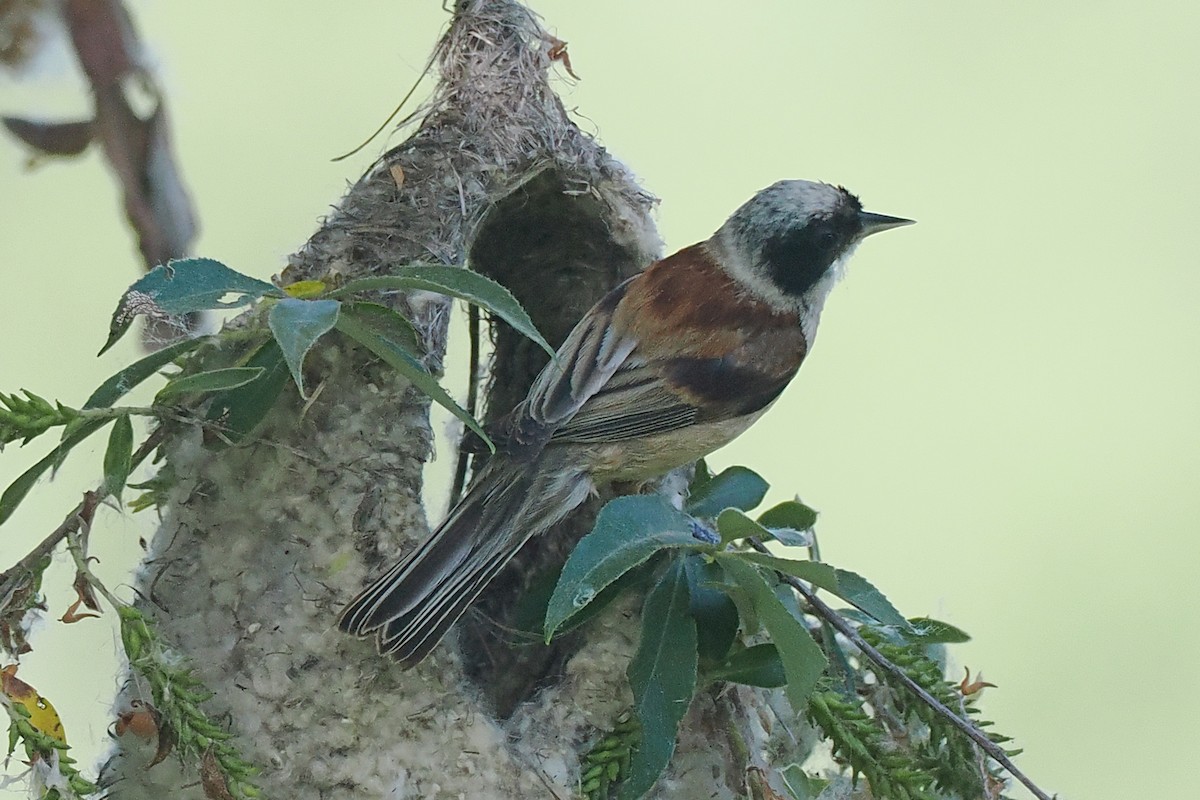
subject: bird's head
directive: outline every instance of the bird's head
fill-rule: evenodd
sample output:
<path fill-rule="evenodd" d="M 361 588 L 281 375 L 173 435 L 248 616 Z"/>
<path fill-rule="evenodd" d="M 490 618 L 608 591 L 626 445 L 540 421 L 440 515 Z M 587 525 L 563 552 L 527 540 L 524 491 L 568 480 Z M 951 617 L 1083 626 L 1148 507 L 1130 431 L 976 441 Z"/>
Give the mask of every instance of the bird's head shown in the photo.
<path fill-rule="evenodd" d="M 709 242 L 732 277 L 750 293 L 779 310 L 800 312 L 805 318 L 819 316 L 825 298 L 840 275 L 845 263 L 860 241 L 870 234 L 913 223 L 909 220 L 863 211 L 859 198 L 843 188 L 804 180 L 783 180 L 765 188 L 744 204 L 720 227 Z"/>

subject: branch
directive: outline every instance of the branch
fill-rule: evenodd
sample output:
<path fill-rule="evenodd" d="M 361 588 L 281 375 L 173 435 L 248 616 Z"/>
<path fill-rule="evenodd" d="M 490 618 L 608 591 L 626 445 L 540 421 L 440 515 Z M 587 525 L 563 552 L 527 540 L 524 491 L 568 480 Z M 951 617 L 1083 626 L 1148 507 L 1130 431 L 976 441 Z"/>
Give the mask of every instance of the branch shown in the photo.
<path fill-rule="evenodd" d="M 9 133 L 33 149 L 36 155 L 66 157 L 81 155 L 93 141 L 101 148 L 120 186 L 126 218 L 137 238 L 139 250 L 146 270 L 187 254 L 198 230 L 194 210 L 174 155 L 164 95 L 141 55 L 143 49 L 128 11 L 119 0 L 66 0 L 59 10 L 94 99 L 93 118 L 65 122 L 4 117 L 0 120 Z M 143 338 L 148 349 L 156 349 L 163 341 L 178 338 L 180 331 L 151 324 Z M 151 107 L 147 113 L 139 113 L 130 97 L 139 94 L 149 99 Z M 192 329 L 199 318 L 187 317 L 186 326 Z"/>
<path fill-rule="evenodd" d="M 882 670 L 894 678 L 934 711 L 945 718 L 1031 791 L 1038 800 L 1053 800 L 1017 767 L 1000 747 L 989 739 L 984 732 L 967 719 L 961 717 L 930 694 L 896 665 L 865 640 L 843 617 L 817 597 L 815 590 L 794 577 L 777 573 L 782 581 L 794 589 L 809 603 L 815 614 L 830 624 Z M 748 540 L 757 552 L 770 554 L 769 550 L 755 537 Z"/>
<path fill-rule="evenodd" d="M 0 612 L 24 579 L 44 557 L 51 553 L 60 542 L 77 531 L 81 525 L 88 523 L 97 506 L 110 495 L 102 485 L 93 491 L 85 492 L 84 499 L 68 513 L 61 524 L 27 554 L 14 565 L 0 574 Z M 136 468 L 165 440 L 165 429 L 161 426 L 154 429 L 131 457 L 131 469 Z"/>

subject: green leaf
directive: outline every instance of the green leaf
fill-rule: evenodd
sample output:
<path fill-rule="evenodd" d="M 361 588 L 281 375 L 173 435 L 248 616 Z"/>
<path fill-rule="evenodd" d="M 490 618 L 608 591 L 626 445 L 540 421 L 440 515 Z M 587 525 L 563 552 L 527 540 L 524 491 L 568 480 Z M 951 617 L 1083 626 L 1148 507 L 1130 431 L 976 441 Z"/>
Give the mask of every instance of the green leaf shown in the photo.
<path fill-rule="evenodd" d="M 593 619 L 602 614 L 611 603 L 628 591 L 643 597 L 658 578 L 656 565 L 652 560 L 648 560 L 629 570 L 605 587 L 585 606 L 576 613 L 572 614 L 555 632 L 554 636 L 563 636 L 586 625 Z M 557 583 L 558 575 L 555 575 L 548 594 L 542 598 L 540 613 L 529 628 L 530 632 L 541 632 L 544 637 L 544 629 L 549 600 Z"/>
<path fill-rule="evenodd" d="M 122 414 L 116 418 L 110 434 L 103 462 L 104 476 L 104 489 L 120 503 L 121 495 L 130 474 L 133 446 L 133 433 L 131 420 L 129 414 Z"/>
<path fill-rule="evenodd" d="M 552 565 L 549 569 L 537 571 L 526 583 L 523 590 L 516 599 L 511 611 L 507 616 L 506 622 L 512 630 L 524 634 L 539 634 L 544 624 L 546 608 L 562 568 L 555 570 Z"/>
<path fill-rule="evenodd" d="M 208 337 L 199 337 L 182 340 L 149 355 L 124 368 L 106 380 L 97 388 L 83 405 L 84 409 L 106 408 L 110 406 L 142 382 L 182 355 L 198 347 Z"/>
<path fill-rule="evenodd" d="M 268 313 L 268 324 L 281 349 L 301 396 L 307 399 L 304 389 L 302 371 L 304 358 L 319 338 L 333 328 L 338 320 L 340 304 L 337 300 L 299 300 L 288 297 L 273 305 Z"/>
<path fill-rule="evenodd" d="M 688 709 L 695 691 L 697 668 L 697 637 L 696 624 L 689 611 L 688 583 L 682 559 L 675 559 L 647 598 L 643 608 L 641 637 L 638 650 L 628 668 L 627 675 L 634 698 L 634 709 L 642 728 L 642 738 L 631 758 L 628 777 L 621 785 L 618 800 L 634 800 L 646 794 L 655 784 L 674 752 L 679 722 Z"/>
<path fill-rule="evenodd" d="M 707 674 L 710 679 L 737 683 L 766 688 L 775 688 L 786 685 L 787 679 L 782 660 L 776 645 L 768 643 L 753 646 L 736 652 L 720 667 Z"/>
<path fill-rule="evenodd" d="M 801 714 L 806 708 L 808 699 L 826 666 L 826 658 L 803 624 L 786 609 L 757 568 L 736 555 L 717 556 L 726 571 L 751 597 L 760 620 L 780 654 L 787 679 L 786 694 L 794 710 Z"/>
<path fill-rule="evenodd" d="M 26 389 L 22 390 L 24 398 L 15 393 L 6 395 L 0 391 L 0 451 L 6 443 L 20 439 L 23 446 L 52 427 L 59 426 L 65 427 L 78 418 L 78 411 L 56 402 L 52 404 L 43 398 Z"/>
<path fill-rule="evenodd" d="M 527 588 L 522 592 L 509 615 L 509 626 L 522 635 L 537 636 L 542 635 L 548 605 L 561 572 L 561 565 L 556 569 L 549 569 L 539 572 L 531 578 Z M 570 623 L 557 631 L 559 636 L 583 625 L 600 613 L 624 591 L 631 590 L 642 596 L 658 578 L 646 563 L 642 566 L 626 572 L 622 577 L 605 587 L 587 607 L 571 617 Z"/>
<path fill-rule="evenodd" d="M 811 583 L 815 586 L 829 591 L 885 625 L 891 625 L 906 631 L 910 628 L 909 623 L 895 608 L 880 591 L 857 573 L 832 567 L 822 562 L 790 560 L 759 553 L 742 553 L 738 555 L 747 561 L 767 567 Z"/>
<path fill-rule="evenodd" d="M 563 569 L 548 606 L 545 624 L 546 642 L 569 619 L 592 602 L 603 589 L 629 570 L 639 565 L 661 550 L 669 548 L 712 549 L 695 538 L 691 532 L 691 520 L 660 497 L 647 495 L 622 497 L 609 502 L 601 511 L 592 530 L 576 545 Z"/>
<path fill-rule="evenodd" d="M 20 740 L 20 734 L 14 720 L 10 719 L 10 723 L 8 731 L 8 747 L 6 756 L 11 757 L 14 752 L 16 747 Z M 14 703 L 13 708 L 24 708 L 24 704 Z"/>
<path fill-rule="evenodd" d="M 698 650 L 700 657 L 706 661 L 720 663 L 729 651 L 736 637 L 739 623 L 738 611 L 733 601 L 724 592 L 712 587 L 724 583 L 724 573 L 718 564 L 694 553 L 688 555 L 685 560 L 691 601 L 690 610 L 696 622 L 698 634 Z"/>
<path fill-rule="evenodd" d="M 733 466 L 712 477 L 707 483 L 701 484 L 689 498 L 686 507 L 687 511 L 697 517 L 714 517 L 724 509 L 732 507 L 747 510 L 753 509 L 761 502 L 769 486 L 762 477 L 745 467 Z"/>
<path fill-rule="evenodd" d="M 387 306 L 373 302 L 360 301 L 356 302 L 343 302 L 342 313 L 351 315 L 359 322 L 396 345 L 414 354 L 420 354 L 424 349 L 419 336 L 411 321 Z"/>
<path fill-rule="evenodd" d="M 829 781 L 809 775 L 799 764 L 793 763 L 780 770 L 780 775 L 788 792 L 793 800 L 816 800 L 829 783 Z"/>
<path fill-rule="evenodd" d="M 770 532 L 736 508 L 726 508 L 717 515 L 717 524 L 721 537 L 721 545 L 726 545 L 736 540 L 750 537 L 769 538 Z"/>
<path fill-rule="evenodd" d="M 366 278 L 351 281 L 328 296 L 336 298 L 359 292 L 383 290 L 426 290 L 462 299 L 479 306 L 499 317 L 540 346 L 553 357 L 554 351 L 537 330 L 532 321 L 516 299 L 504 286 L 470 269 L 440 265 L 420 265 L 397 268 L 390 276 Z"/>
<path fill-rule="evenodd" d="M 790 527 L 765 527 L 760 520 L 756 522 L 736 508 L 726 508 L 717 516 L 717 525 L 721 535 L 722 544 L 726 545 L 736 540 L 755 537 L 761 540 L 774 539 L 785 545 L 792 546 L 807 546 L 811 544 L 811 539 Z"/>
<path fill-rule="evenodd" d="M 343 307 L 336 324 L 338 330 L 361 344 L 406 377 L 415 387 L 448 410 L 462 421 L 483 440 L 491 452 L 495 453 L 495 445 L 477 421 L 451 398 L 413 352 L 401 340 L 403 335 L 398 327 L 381 327 L 381 318 L 377 311 L 362 309 L 363 304 L 349 304 Z"/>
<path fill-rule="evenodd" d="M 232 389 L 246 384 L 261 376 L 265 370 L 260 367 L 231 367 L 196 373 L 172 379 L 157 393 L 154 403 L 158 404 L 181 395 L 203 393 Z"/>
<path fill-rule="evenodd" d="M 971 636 L 961 629 L 942 621 L 925 617 L 919 617 L 910 619 L 911 630 L 902 633 L 904 639 L 910 642 L 924 644 L 943 644 L 964 643 L 971 640 Z"/>
<path fill-rule="evenodd" d="M 782 527 L 780 528 L 769 528 L 769 534 L 771 538 L 788 547 L 795 547 L 805 548 L 813 546 L 813 538 L 809 534 L 789 528 Z"/>
<path fill-rule="evenodd" d="M 786 501 L 771 508 L 759 516 L 758 523 L 771 531 L 771 536 L 786 546 L 806 547 L 812 544 L 810 537 L 804 533 L 815 526 L 818 516 L 816 511 L 797 501 Z"/>
<path fill-rule="evenodd" d="M 147 356 L 122 369 L 104 381 L 82 405 L 84 410 L 107 408 L 140 384 L 182 355 L 198 347 L 208 337 L 197 337 L 180 341 Z M 60 444 L 51 454 L 52 458 L 48 466 L 56 470 L 61 466 L 72 447 L 104 425 L 108 420 L 90 420 L 80 416 L 65 427 Z M 39 469 L 41 462 L 13 483 L 10 489 L 17 486 L 25 477 L 36 470 L 25 489 L 14 496 L 18 503 L 44 469 Z M 5 519 L 4 506 L 0 501 L 0 523 Z"/>
<path fill-rule="evenodd" d="M 118 341 L 138 315 L 149 314 L 155 317 L 178 316 L 202 310 L 234 307 L 249 303 L 264 295 L 284 296 L 283 292 L 270 284 L 237 272 L 214 260 L 205 258 L 178 259 L 156 267 L 127 289 L 112 316 L 109 337 L 100 352 L 102 354 Z"/>
<path fill-rule="evenodd" d="M 763 512 L 758 518 L 758 522 L 765 527 L 772 528 L 790 528 L 797 531 L 803 531 L 811 529 L 815 525 L 819 514 L 811 508 L 797 501 L 785 501 Z"/>
<path fill-rule="evenodd" d="M 241 385 L 214 394 L 206 416 L 209 421 L 217 424 L 226 438 L 234 445 L 244 441 L 262 421 L 274 405 L 287 382 L 289 373 L 285 360 L 277 342 L 273 338 L 260 346 L 245 363 L 243 367 L 262 370 L 257 378 Z"/>
<path fill-rule="evenodd" d="M 9 518 L 29 491 L 45 471 L 59 465 L 72 448 L 108 423 L 111 419 L 81 419 L 70 425 L 61 443 L 47 455 L 15 479 L 0 496 L 0 525 Z"/>

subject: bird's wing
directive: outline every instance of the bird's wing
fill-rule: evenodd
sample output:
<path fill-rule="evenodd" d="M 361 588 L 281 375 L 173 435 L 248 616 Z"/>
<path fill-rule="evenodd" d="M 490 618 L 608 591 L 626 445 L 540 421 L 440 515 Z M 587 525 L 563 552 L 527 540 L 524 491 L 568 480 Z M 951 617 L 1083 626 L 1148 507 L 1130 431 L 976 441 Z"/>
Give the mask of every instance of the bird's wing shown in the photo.
<path fill-rule="evenodd" d="M 713 422 L 759 411 L 775 399 L 789 382 L 802 355 L 801 351 L 781 369 L 764 369 L 761 364 L 763 353 L 777 337 L 763 336 L 721 356 L 683 355 L 673 348 L 665 352 L 641 345 L 636 337 L 623 333 L 606 315 L 593 313 L 558 352 L 558 360 L 542 373 L 518 415 L 518 424 L 525 435 L 517 438 L 543 445 L 547 442 L 612 442 L 656 435 L 705 422 Z M 771 360 L 781 361 L 775 351 Z"/>
<path fill-rule="evenodd" d="M 627 293 L 636 298 L 644 272 L 623 282 L 591 309 L 569 335 L 552 360 L 537 377 L 525 401 L 515 409 L 509 427 L 512 443 L 535 454 L 549 441 L 599 442 L 631 439 L 674 430 L 695 423 L 701 410 L 667 381 L 668 363 L 639 346 L 639 333 L 622 324 L 622 305 L 627 299 Z"/>
<path fill-rule="evenodd" d="M 698 407 L 681 396 L 664 378 L 660 363 L 642 361 L 635 350 L 602 387 L 588 398 L 571 417 L 554 430 L 552 441 L 607 442 L 639 438 L 678 429 L 695 423 L 701 413 Z"/>
<path fill-rule="evenodd" d="M 776 399 L 790 380 L 796 369 L 765 370 L 753 363 L 747 364 L 743 356 L 759 348 L 747 346 L 736 353 L 721 357 L 672 356 L 642 361 L 637 348 L 612 375 L 607 383 L 587 399 L 572 416 L 554 430 L 552 441 L 609 442 L 657 435 L 703 423 L 718 422 L 759 412 Z"/>
<path fill-rule="evenodd" d="M 656 435 L 700 423 L 718 421 L 757 412 L 774 400 L 794 375 L 807 349 L 799 323 L 793 316 L 750 313 L 724 273 L 693 247 L 659 263 L 620 285 L 588 312 L 534 383 L 526 400 L 514 411 L 509 428 L 513 442 L 532 455 L 550 441 L 610 442 Z M 698 304 L 675 299 L 681 275 L 708 288 Z"/>
<path fill-rule="evenodd" d="M 508 427 L 515 444 L 537 450 L 562 426 L 574 417 L 589 400 L 604 388 L 625 365 L 637 344 L 637 338 L 613 325 L 614 313 L 635 276 L 614 289 L 585 315 L 570 333 L 551 361 L 536 378 L 526 398 L 513 412 Z"/>

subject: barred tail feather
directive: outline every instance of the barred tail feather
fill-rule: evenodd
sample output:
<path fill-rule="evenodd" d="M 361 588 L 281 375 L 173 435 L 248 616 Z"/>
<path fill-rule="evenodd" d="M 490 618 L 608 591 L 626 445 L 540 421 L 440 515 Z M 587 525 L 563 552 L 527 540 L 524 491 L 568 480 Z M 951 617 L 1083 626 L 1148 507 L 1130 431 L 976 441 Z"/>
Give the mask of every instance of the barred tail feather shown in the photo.
<path fill-rule="evenodd" d="M 389 655 L 406 666 L 418 664 L 438 644 L 452 626 L 526 541 L 528 536 L 506 542 L 506 548 L 479 566 L 473 562 L 464 572 L 466 576 L 443 585 L 429 607 L 419 606 L 408 613 L 387 623 L 378 635 L 378 648 L 381 653 Z"/>
<path fill-rule="evenodd" d="M 342 613 L 338 625 L 344 631 L 361 637 L 376 633 L 378 650 L 410 667 L 422 660 L 529 538 L 553 525 L 585 498 L 592 484 L 580 473 L 556 474 L 536 468 L 528 470 L 494 460 L 472 485 L 467 494 L 427 540 L 358 595 Z"/>

